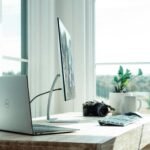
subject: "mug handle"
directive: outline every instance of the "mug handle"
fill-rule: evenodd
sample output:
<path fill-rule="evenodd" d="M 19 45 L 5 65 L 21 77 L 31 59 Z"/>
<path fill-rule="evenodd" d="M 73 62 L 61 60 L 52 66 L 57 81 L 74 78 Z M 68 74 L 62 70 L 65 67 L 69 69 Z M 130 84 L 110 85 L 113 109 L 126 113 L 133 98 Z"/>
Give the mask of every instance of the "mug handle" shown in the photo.
<path fill-rule="evenodd" d="M 139 111 L 141 109 L 142 105 L 142 100 L 139 98 L 135 99 L 139 102 L 139 107 L 138 105 L 137 111 Z"/>

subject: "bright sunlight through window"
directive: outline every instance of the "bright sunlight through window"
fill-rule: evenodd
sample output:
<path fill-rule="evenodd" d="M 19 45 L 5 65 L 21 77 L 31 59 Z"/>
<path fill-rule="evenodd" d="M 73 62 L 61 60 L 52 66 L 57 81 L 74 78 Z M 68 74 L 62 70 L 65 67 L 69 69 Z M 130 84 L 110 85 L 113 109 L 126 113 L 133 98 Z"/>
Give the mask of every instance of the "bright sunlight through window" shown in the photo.
<path fill-rule="evenodd" d="M 96 28 L 95 37 L 96 42 L 95 44 L 96 52 L 95 50 L 96 78 L 96 97 L 104 97 L 108 99 L 109 93 L 112 89 L 111 84 L 112 86 L 112 80 L 114 75 L 116 75 L 120 65 L 122 65 L 124 69 L 128 68 L 133 74 L 137 72 L 138 68 L 141 68 L 143 72 L 143 76 L 132 85 L 131 91 L 141 92 L 147 92 L 147 98 L 145 106 L 150 108 L 150 93 L 149 95 L 150 87 L 150 28 L 150 0 L 129 0 L 131 1 L 125 0 L 96 0 L 95 5 L 95 24 Z"/>
<path fill-rule="evenodd" d="M 0 75 L 2 75 L 4 73 L 16 73 L 20 72 L 21 67 L 21 63 L 19 62 L 14 61 L 6 59 L 4 59 L 5 56 L 10 57 L 20 58 L 21 56 L 21 0 L 2 0 L 1 3 L 1 12 L 0 31 Z"/>

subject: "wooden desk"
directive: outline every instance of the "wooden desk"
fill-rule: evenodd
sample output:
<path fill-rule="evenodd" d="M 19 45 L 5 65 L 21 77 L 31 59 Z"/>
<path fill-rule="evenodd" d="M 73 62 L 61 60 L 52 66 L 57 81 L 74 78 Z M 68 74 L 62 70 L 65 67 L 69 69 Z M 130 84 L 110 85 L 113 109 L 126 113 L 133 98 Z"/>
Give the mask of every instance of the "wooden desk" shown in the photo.
<path fill-rule="evenodd" d="M 80 130 L 73 133 L 59 134 L 36 136 L 23 135 L 19 134 L 4 132 L 0 132 L 0 150 L 136 150 L 141 149 L 150 143 L 150 117 L 146 117 L 137 123 L 129 125 L 125 127 L 116 127 L 108 126 L 110 127 L 99 126 L 98 122 L 96 121 L 100 118 L 94 117 L 96 118 L 89 118 L 91 117 L 86 118 L 82 117 L 79 113 L 73 113 L 73 115 L 77 118 L 82 118 L 80 122 L 78 123 L 70 124 L 57 124 L 60 126 L 68 127 L 72 128 L 76 128 L 80 129 Z M 39 122 L 45 124 L 49 124 L 43 119 L 42 118 Z M 67 116 L 71 114 L 69 114 L 65 114 L 61 116 Z"/>

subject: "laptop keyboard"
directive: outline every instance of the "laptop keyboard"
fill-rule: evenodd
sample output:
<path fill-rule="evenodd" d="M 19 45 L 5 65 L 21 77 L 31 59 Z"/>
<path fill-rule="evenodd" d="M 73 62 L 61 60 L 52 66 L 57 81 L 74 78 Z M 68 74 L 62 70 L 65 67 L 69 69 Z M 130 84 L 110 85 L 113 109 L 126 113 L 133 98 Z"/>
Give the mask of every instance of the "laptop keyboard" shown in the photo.
<path fill-rule="evenodd" d="M 52 133 L 64 133 L 76 131 L 78 129 L 67 128 L 63 127 L 51 126 L 46 125 L 34 124 L 33 126 L 33 130 L 35 134 L 39 134 Z"/>

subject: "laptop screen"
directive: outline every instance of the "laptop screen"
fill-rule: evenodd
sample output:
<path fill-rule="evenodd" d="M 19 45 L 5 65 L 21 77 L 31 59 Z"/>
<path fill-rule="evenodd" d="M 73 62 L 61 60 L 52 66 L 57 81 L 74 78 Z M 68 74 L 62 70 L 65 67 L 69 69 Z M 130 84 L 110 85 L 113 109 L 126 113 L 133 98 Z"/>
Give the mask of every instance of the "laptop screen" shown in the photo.
<path fill-rule="evenodd" d="M 23 75 L 19 76 L 4 76 L 0 77 L 0 130 L 16 132 L 31 134 L 32 134 L 32 121 L 30 105 L 29 100 L 29 92 L 28 85 L 27 76 Z"/>

